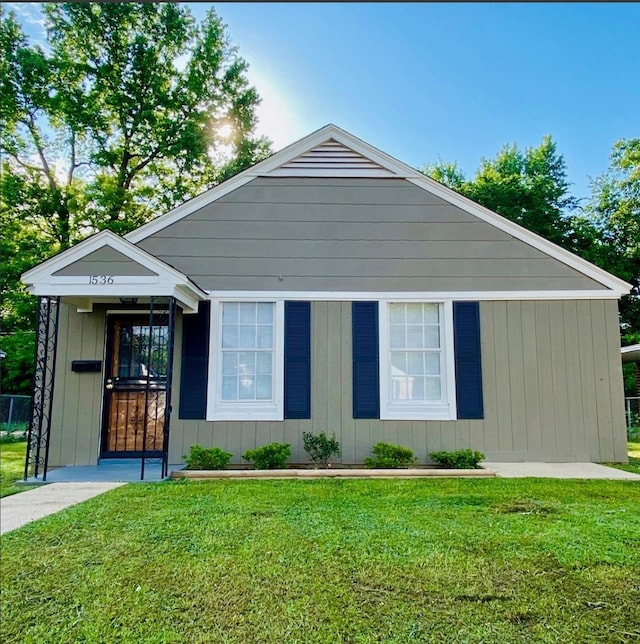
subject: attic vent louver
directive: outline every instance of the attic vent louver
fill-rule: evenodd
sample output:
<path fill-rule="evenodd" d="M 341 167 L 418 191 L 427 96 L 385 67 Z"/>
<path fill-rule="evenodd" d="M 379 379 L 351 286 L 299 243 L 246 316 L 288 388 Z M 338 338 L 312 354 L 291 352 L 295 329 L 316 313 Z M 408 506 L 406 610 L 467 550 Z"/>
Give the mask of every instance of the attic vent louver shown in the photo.
<path fill-rule="evenodd" d="M 271 176 L 325 177 L 391 177 L 395 176 L 392 172 L 336 141 L 331 139 L 280 166 L 267 174 Z"/>

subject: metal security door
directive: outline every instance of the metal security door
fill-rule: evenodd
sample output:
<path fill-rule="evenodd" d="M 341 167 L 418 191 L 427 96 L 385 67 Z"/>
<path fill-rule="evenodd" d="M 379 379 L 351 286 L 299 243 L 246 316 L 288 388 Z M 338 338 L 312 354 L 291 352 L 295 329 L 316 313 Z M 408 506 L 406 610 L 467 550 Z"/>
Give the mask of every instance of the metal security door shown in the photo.
<path fill-rule="evenodd" d="M 166 447 L 164 434 L 166 415 L 170 335 L 169 324 L 150 321 L 148 316 L 121 315 L 108 317 L 107 351 L 104 388 L 102 458 L 145 457 L 163 457 Z"/>

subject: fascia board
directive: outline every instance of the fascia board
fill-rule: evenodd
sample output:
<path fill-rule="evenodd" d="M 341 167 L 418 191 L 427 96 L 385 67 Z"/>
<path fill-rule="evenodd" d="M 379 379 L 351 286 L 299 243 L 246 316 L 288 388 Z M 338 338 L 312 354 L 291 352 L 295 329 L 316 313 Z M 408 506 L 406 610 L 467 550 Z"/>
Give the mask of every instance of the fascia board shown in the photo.
<path fill-rule="evenodd" d="M 437 196 L 537 249 L 612 290 L 618 296 L 629 294 L 632 286 L 589 262 L 490 210 L 478 204 L 351 134 L 333 124 L 329 124 L 278 152 L 225 182 L 183 204 L 125 236 L 128 241 L 136 243 L 157 232 L 206 205 L 215 201 L 259 176 L 265 176 L 282 165 L 326 141 L 332 139 L 352 149 L 403 179 Z"/>
<path fill-rule="evenodd" d="M 206 299 L 206 294 L 190 280 L 187 276 L 140 248 L 110 231 L 106 230 L 95 235 L 26 272 L 21 276 L 21 280 L 32 287 L 37 286 L 41 287 L 31 291 L 35 294 L 45 294 L 42 290 L 42 282 L 49 282 L 53 279 L 53 288 L 59 288 L 60 286 L 51 275 L 56 272 L 103 247 L 107 246 L 125 255 L 135 262 L 156 273 L 161 281 L 179 284 L 196 294 L 199 299 Z"/>
<path fill-rule="evenodd" d="M 469 213 L 522 241 L 609 288 L 620 296 L 628 294 L 633 286 L 602 269 L 504 217 L 484 207 L 430 178 L 424 175 L 407 178 L 411 183 L 428 191 Z"/>
<path fill-rule="evenodd" d="M 212 203 L 256 178 L 265 175 L 310 149 L 333 137 L 334 133 L 338 133 L 336 126 L 328 125 L 300 140 L 291 144 L 224 182 L 202 193 L 142 226 L 124 236 L 131 243 L 136 244 L 141 241 L 205 206 Z"/>

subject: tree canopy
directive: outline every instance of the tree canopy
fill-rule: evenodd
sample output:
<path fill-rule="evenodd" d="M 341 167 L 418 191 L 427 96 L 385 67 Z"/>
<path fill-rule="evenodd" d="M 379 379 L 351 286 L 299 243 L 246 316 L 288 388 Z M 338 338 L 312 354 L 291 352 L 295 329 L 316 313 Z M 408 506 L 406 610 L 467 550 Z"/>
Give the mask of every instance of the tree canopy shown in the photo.
<path fill-rule="evenodd" d="M 33 329 L 36 299 L 28 297 L 18 281 L 21 272 L 94 232 L 108 228 L 121 235 L 270 154 L 270 142 L 255 135 L 259 97 L 247 78 L 247 65 L 230 41 L 226 28 L 212 8 L 198 24 L 187 7 L 173 3 L 55 3 L 43 5 L 47 47 L 30 44 L 14 12 L 0 6 L 0 152 L 2 160 L 0 222 L 2 226 L 0 287 L 2 291 L 2 332 Z"/>
<path fill-rule="evenodd" d="M 571 195 L 565 162 L 552 139 L 547 135 L 538 146 L 522 150 L 516 145 L 507 145 L 492 159 L 483 159 L 474 177 L 469 180 L 456 163 L 442 161 L 426 165 L 421 171 L 475 201 L 595 264 L 631 284 L 633 289 L 631 294 L 622 298 L 620 304 L 620 321 L 623 345 L 640 341 L 640 139 L 623 139 L 615 143 L 611 153 L 609 169 L 601 176 L 593 180 L 591 186 L 592 193 L 584 205 Z"/>

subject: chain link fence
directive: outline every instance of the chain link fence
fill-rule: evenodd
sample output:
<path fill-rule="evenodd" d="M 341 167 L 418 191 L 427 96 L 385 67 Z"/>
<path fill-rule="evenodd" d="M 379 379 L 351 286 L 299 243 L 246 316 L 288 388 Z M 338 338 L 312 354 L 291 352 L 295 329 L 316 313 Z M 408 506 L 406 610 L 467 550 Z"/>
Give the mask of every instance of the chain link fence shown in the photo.
<path fill-rule="evenodd" d="M 629 438 L 637 440 L 640 436 L 640 397 L 627 397 L 625 400 L 625 413 L 627 428 L 627 433 Z"/>
<path fill-rule="evenodd" d="M 0 395 L 0 432 L 4 432 L 17 436 L 21 436 L 27 431 L 30 418 L 31 404 L 31 396 L 15 395 L 6 395 Z"/>

